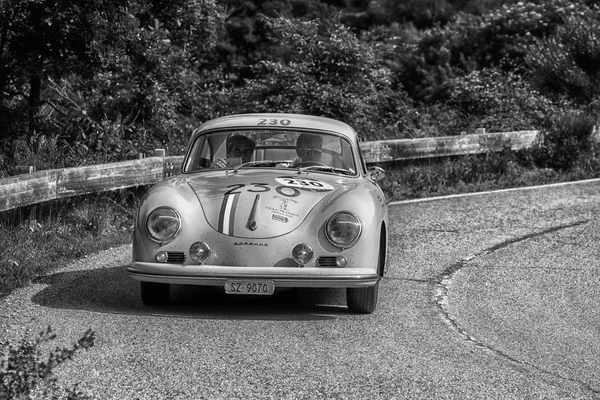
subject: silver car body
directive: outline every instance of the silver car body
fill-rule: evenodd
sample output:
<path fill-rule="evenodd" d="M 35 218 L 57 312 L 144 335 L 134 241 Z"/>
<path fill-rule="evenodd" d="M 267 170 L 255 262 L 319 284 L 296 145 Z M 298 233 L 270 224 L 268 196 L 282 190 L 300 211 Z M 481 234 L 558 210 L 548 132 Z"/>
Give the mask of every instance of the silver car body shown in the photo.
<path fill-rule="evenodd" d="M 205 123 L 193 132 L 180 173 L 152 187 L 145 195 L 138 210 L 133 243 L 133 258 L 126 271 L 132 278 L 142 282 L 142 298 L 146 304 L 160 304 L 168 301 L 169 284 L 221 286 L 229 293 L 254 294 L 273 294 L 274 289 L 295 287 L 348 288 L 348 305 L 353 312 L 371 312 L 376 308 L 379 280 L 384 276 L 386 263 L 388 214 L 386 198 L 376 181 L 384 175 L 379 167 L 367 168 L 360 151 L 357 135 L 349 125 L 328 118 L 291 114 L 246 114 L 219 118 Z M 240 135 L 250 137 L 256 145 L 251 162 L 215 169 L 216 159 L 226 159 L 226 144 L 230 137 Z M 301 134 L 319 135 L 322 141 L 321 163 L 302 165 L 296 150 L 296 142 Z"/>

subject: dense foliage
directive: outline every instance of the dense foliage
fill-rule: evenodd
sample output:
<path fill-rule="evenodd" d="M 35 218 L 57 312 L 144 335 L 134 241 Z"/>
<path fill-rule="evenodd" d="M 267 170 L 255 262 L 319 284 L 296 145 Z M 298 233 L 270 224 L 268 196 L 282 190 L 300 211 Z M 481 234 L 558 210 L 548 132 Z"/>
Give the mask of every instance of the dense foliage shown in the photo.
<path fill-rule="evenodd" d="M 179 155 L 192 129 L 202 121 L 221 115 L 251 111 L 289 111 L 332 116 L 356 126 L 365 140 L 458 134 L 482 127 L 490 131 L 546 128 L 558 112 L 596 111 L 600 89 L 598 33 L 600 26 L 600 13 L 592 0 L 519 1 L 469 0 L 175 0 L 136 0 L 60 2 L 49 0 L 6 0 L 0 3 L 0 176 L 10 174 L 15 165 L 33 165 L 39 169 L 120 160 L 161 147 Z"/>

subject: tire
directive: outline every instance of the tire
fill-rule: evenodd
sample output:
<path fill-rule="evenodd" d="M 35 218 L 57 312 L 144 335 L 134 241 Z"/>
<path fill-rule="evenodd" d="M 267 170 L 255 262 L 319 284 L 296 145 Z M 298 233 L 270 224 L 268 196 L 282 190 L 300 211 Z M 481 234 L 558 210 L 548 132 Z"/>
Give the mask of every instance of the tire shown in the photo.
<path fill-rule="evenodd" d="M 376 308 L 378 297 L 379 281 L 374 285 L 369 287 L 353 288 L 347 288 L 347 304 L 350 311 L 356 313 L 361 313 L 365 314 L 372 313 Z"/>
<path fill-rule="evenodd" d="M 377 306 L 379 286 L 381 279 L 379 279 L 375 285 L 369 287 L 351 288 L 347 288 L 346 294 L 347 298 L 347 306 L 351 312 L 367 314 L 374 312 Z M 379 253 L 377 263 L 378 275 L 382 278 L 385 272 L 386 250 L 384 236 L 384 231 L 382 231 L 382 240 L 379 247 Z"/>
<path fill-rule="evenodd" d="M 170 299 L 170 284 L 157 283 L 151 282 L 140 282 L 141 292 L 141 298 L 144 304 L 150 306 L 164 305 L 169 303 Z"/>

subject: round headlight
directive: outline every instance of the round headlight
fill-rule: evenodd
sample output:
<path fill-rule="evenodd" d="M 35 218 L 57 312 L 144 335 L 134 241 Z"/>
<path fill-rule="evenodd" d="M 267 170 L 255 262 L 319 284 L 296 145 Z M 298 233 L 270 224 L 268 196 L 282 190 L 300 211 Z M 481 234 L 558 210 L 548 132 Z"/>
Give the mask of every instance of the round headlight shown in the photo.
<path fill-rule="evenodd" d="M 162 243 L 173 240 L 179 232 L 181 227 L 181 219 L 178 213 L 170 208 L 162 207 L 154 210 L 148 215 L 146 223 L 146 228 L 149 235 L 152 240 Z"/>
<path fill-rule="evenodd" d="M 334 245 L 341 248 L 349 248 L 357 241 L 361 233 L 362 227 L 359 219 L 355 215 L 348 212 L 339 212 L 332 216 L 328 221 L 326 225 L 326 235 L 329 241 Z"/>

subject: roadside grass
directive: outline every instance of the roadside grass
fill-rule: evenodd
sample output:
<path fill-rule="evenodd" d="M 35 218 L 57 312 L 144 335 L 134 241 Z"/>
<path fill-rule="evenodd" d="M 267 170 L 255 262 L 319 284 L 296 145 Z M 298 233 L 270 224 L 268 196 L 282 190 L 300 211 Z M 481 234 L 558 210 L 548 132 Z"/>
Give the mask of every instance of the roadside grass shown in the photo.
<path fill-rule="evenodd" d="M 37 278 L 57 269 L 82 256 L 131 242 L 135 211 L 145 187 L 137 189 L 83 196 L 49 202 L 0 213 L 0 298 L 9 294 L 17 288 L 25 286 Z"/>
<path fill-rule="evenodd" d="M 386 170 L 386 177 L 380 184 L 386 195 L 391 201 L 408 199 L 423 198 L 533 186 L 589 179 L 600 178 L 600 149 L 594 148 L 578 159 L 568 170 L 536 166 L 530 150 L 525 150 L 518 152 L 506 151 L 495 153 L 418 160 L 400 161 L 381 166 Z"/>

